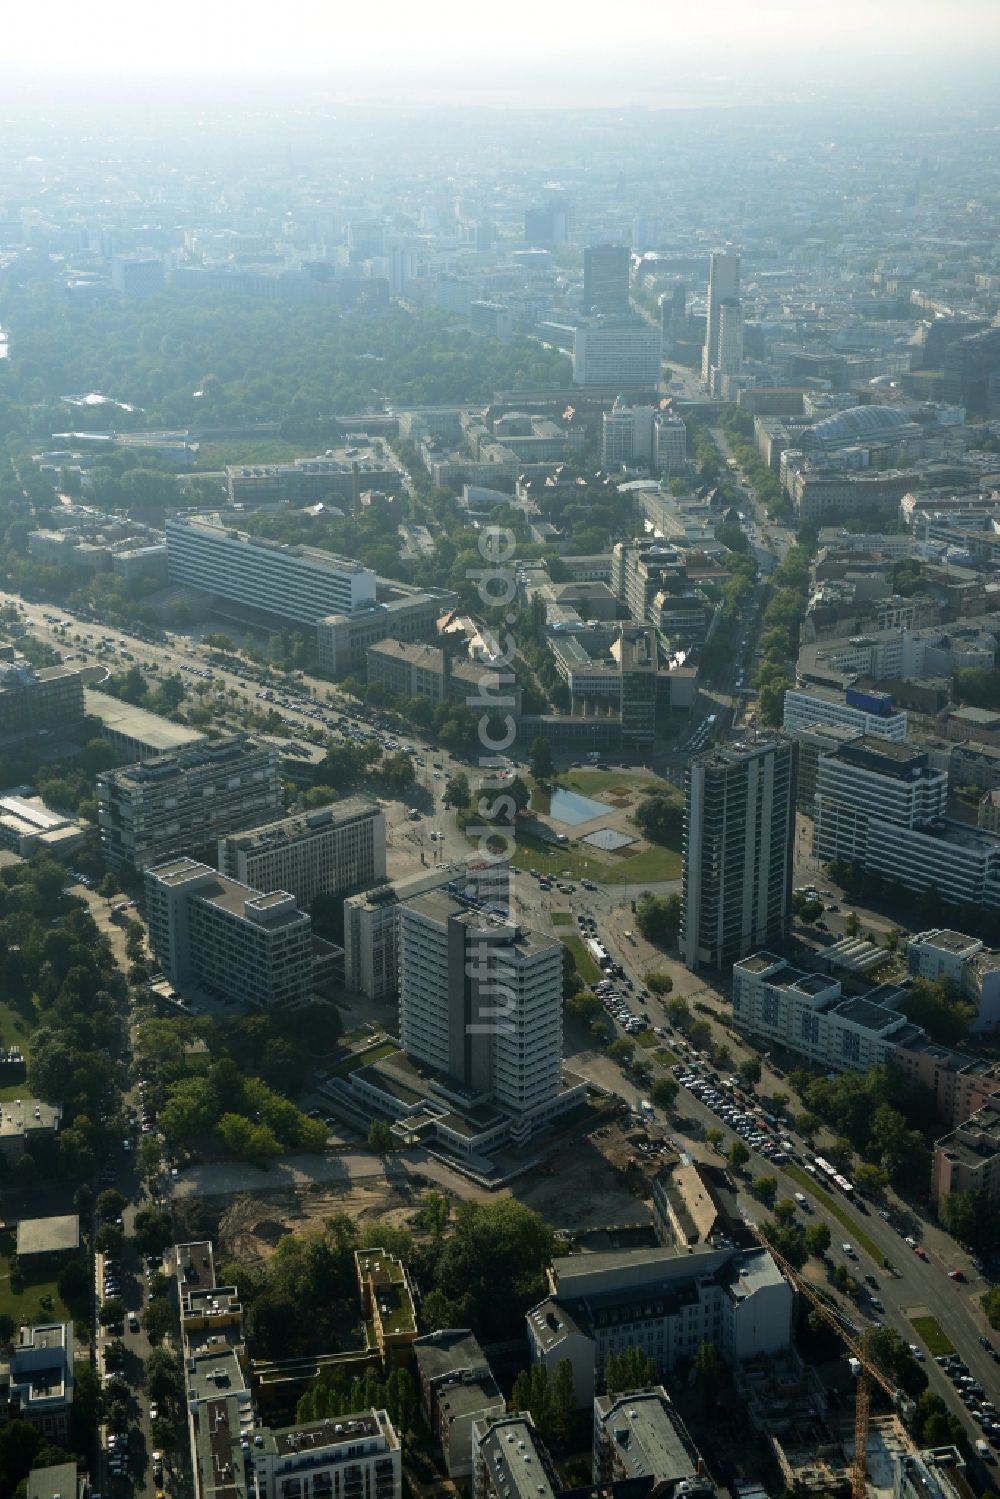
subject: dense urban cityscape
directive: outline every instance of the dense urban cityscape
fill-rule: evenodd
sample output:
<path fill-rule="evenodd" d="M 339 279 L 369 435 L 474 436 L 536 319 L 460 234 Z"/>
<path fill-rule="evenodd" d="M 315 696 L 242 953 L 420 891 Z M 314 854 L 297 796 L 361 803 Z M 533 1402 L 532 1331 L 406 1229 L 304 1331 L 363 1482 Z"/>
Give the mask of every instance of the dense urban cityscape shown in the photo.
<path fill-rule="evenodd" d="M 996 1499 L 1000 1428 L 1000 122 L 996 92 L 891 66 L 882 29 L 843 95 L 802 77 L 681 67 L 660 101 L 645 71 L 628 103 L 609 47 L 607 99 L 553 51 L 545 5 L 538 49 L 505 103 L 501 67 L 478 105 L 406 78 L 397 33 L 377 92 L 318 82 L 157 94 L 130 84 L 11 85 L 0 168 L 0 1499 Z M 953 24 L 983 69 L 999 36 L 976 0 L 959 0 Z M 522 101 L 545 64 L 561 74 L 547 107 Z"/>

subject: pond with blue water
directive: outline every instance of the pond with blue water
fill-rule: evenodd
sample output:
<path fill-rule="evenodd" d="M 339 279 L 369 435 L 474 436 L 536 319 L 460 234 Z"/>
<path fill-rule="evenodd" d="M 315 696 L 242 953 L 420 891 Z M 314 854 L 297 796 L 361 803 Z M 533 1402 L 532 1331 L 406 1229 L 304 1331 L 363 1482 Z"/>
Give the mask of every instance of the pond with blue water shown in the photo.
<path fill-rule="evenodd" d="M 610 813 L 607 804 L 571 790 L 556 786 L 551 791 L 549 798 L 548 815 L 552 821 L 574 826 L 587 822 Z"/>

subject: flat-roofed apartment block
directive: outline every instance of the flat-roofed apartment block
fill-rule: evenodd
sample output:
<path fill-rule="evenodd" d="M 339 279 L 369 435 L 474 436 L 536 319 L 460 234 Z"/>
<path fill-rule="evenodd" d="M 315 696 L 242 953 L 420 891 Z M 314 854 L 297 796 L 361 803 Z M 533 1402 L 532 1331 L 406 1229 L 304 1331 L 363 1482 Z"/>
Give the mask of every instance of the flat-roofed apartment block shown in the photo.
<path fill-rule="evenodd" d="M 385 815 L 378 804 L 363 797 L 355 797 L 221 838 L 218 844 L 218 869 L 231 878 L 259 890 L 284 890 L 292 893 L 299 905 L 307 908 L 318 894 L 346 894 L 386 878 Z"/>
<path fill-rule="evenodd" d="M 0 1414 L 6 1420 L 22 1419 L 29 1422 L 51 1443 L 63 1445 L 68 1438 L 74 1390 L 74 1334 L 72 1323 L 53 1322 L 22 1326 L 14 1348 L 0 1363 Z"/>
<path fill-rule="evenodd" d="M 506 1411 L 505 1401 L 477 1339 L 469 1329 L 442 1329 L 416 1339 L 413 1348 L 424 1416 L 430 1429 L 440 1444 L 449 1476 L 453 1479 L 469 1476 L 472 1471 L 472 1427 L 476 1420 L 484 1421 L 503 1417 Z"/>
<path fill-rule="evenodd" d="M 35 669 L 25 661 L 0 660 L 0 744 L 11 743 L 41 733 L 64 734 L 80 727 L 84 717 L 84 693 L 82 676 L 79 670 L 62 665 Z"/>
<path fill-rule="evenodd" d="M 683 1493 L 687 1499 L 714 1499 L 718 1491 L 708 1475 L 705 1462 L 690 1436 L 678 1411 L 661 1385 L 618 1395 L 605 1394 L 595 1398 L 593 1413 L 593 1475 L 596 1482 L 607 1483 L 650 1476 L 655 1484 L 669 1485 L 669 1492 Z"/>
<path fill-rule="evenodd" d="M 230 465 L 225 468 L 229 503 L 254 508 L 292 503 L 307 503 L 335 498 L 350 501 L 362 489 L 398 490 L 402 486 L 403 476 L 401 470 L 390 463 L 377 462 L 366 456 L 348 457 L 340 458 L 317 457 L 309 459 L 298 459 L 288 464 Z"/>
<path fill-rule="evenodd" d="M 953 1192 L 982 1191 L 992 1198 L 1000 1198 L 1000 1100 L 986 1104 L 951 1133 L 936 1142 L 932 1172 L 932 1200 L 937 1201 Z"/>
<path fill-rule="evenodd" d="M 374 1338 L 383 1366 L 387 1370 L 409 1364 L 411 1347 L 417 1334 L 414 1296 L 405 1265 L 400 1259 L 379 1247 L 355 1251 L 356 1278 L 363 1315 L 372 1324 Z"/>
<path fill-rule="evenodd" d="M 789 1349 L 794 1293 L 767 1250 L 726 1247 L 685 1250 L 663 1248 L 593 1253 L 555 1260 L 549 1270 L 550 1295 L 528 1313 L 526 1321 L 532 1363 L 543 1363 L 551 1375 L 564 1357 L 572 1363 L 575 1404 L 590 1408 L 610 1354 L 637 1347 L 647 1352 L 659 1374 L 669 1372 L 678 1361 L 692 1358 L 703 1340 L 714 1340 L 724 1361 L 736 1364 Z"/>
<path fill-rule="evenodd" d="M 474 1421 L 472 1429 L 472 1471 L 474 1499 L 556 1499 L 562 1488 L 551 1459 L 529 1412 L 493 1420 L 487 1418 Z"/>
<path fill-rule="evenodd" d="M 170 582 L 199 589 L 220 598 L 301 625 L 315 626 L 324 616 L 340 612 L 349 613 L 376 600 L 375 572 L 360 563 L 314 547 L 287 544 L 237 531 L 216 514 L 193 514 L 168 518 L 166 528 Z"/>
<path fill-rule="evenodd" d="M 294 897 L 283 890 L 263 893 L 249 888 L 190 858 L 182 858 L 146 869 L 145 890 L 150 946 L 168 978 L 181 991 L 188 985 L 264 1008 L 308 1003 L 312 992 L 313 950 L 310 918 L 298 909 Z"/>
<path fill-rule="evenodd" d="M 255 1499 L 342 1499 L 401 1499 L 402 1484 L 400 1440 L 386 1411 L 373 1408 L 365 1412 L 288 1427 L 255 1428 L 250 1437 L 250 1453 L 255 1479 Z"/>
<path fill-rule="evenodd" d="M 152 758 L 128 767 L 102 772 L 96 784 L 103 854 L 113 869 L 129 864 L 140 870 L 174 856 L 204 852 L 214 857 L 219 836 L 271 820 L 283 809 L 283 791 L 276 749 L 240 734 Z"/>
<path fill-rule="evenodd" d="M 926 1448 L 917 1452 L 904 1452 L 894 1455 L 893 1493 L 894 1499 L 974 1499 L 975 1490 L 968 1478 L 965 1462 L 955 1446 Z"/>
<path fill-rule="evenodd" d="M 796 969 L 784 959 L 767 952 L 758 952 L 733 964 L 733 1022 L 741 1030 L 761 1041 L 773 1042 L 803 1056 L 825 1070 L 862 1072 L 892 1060 L 898 1047 L 925 1037 L 922 1029 L 908 1020 L 902 1008 L 907 999 L 907 987 L 889 983 L 876 987 L 863 996 L 844 997 L 839 981 L 828 976 Z"/>

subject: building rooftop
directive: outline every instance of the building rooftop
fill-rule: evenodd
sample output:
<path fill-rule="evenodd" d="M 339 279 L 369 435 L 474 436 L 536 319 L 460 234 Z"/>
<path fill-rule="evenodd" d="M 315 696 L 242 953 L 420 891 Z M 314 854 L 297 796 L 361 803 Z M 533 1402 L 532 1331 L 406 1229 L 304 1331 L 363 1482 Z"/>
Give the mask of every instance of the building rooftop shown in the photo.
<path fill-rule="evenodd" d="M 600 1396 L 597 1403 L 613 1447 L 615 1463 L 630 1477 L 654 1476 L 659 1483 L 673 1484 L 698 1474 L 701 1459 L 678 1413 L 663 1389 L 627 1393 L 615 1399 Z"/>
<path fill-rule="evenodd" d="M 99 691 L 84 687 L 85 710 L 88 715 L 98 718 L 109 731 L 141 742 L 157 753 L 166 754 L 206 742 L 206 736 L 185 726 Z"/>
<path fill-rule="evenodd" d="M 982 946 L 980 940 L 949 929 L 933 929 L 920 933 L 914 934 L 909 940 L 908 946 L 919 944 L 930 946 L 959 955 L 970 955 L 978 951 Z"/>
<path fill-rule="evenodd" d="M 529 1416 L 512 1416 L 494 1423 L 480 1444 L 481 1457 L 489 1472 L 492 1486 L 507 1499 L 553 1499 L 556 1492 L 561 1489 L 543 1445 L 537 1438 Z"/>
<path fill-rule="evenodd" d="M 62 1105 L 53 1105 L 41 1100 L 26 1097 L 21 1099 L 10 1099 L 0 1102 L 0 1139 L 13 1139 L 35 1130 L 49 1131 L 57 1129 L 62 1115 Z"/>
<path fill-rule="evenodd" d="M 76 1499 L 82 1487 L 81 1477 L 78 1473 L 75 1460 L 33 1469 L 27 1477 L 27 1499 Z"/>
<path fill-rule="evenodd" d="M 53 1253 L 63 1253 L 78 1250 L 80 1242 L 80 1224 L 78 1215 L 55 1216 L 21 1219 L 17 1226 L 16 1253 L 20 1257 Z"/>
<path fill-rule="evenodd" d="M 277 555 L 296 559 L 326 571 L 356 575 L 369 575 L 374 579 L 374 573 L 358 561 L 341 557 L 329 551 L 301 544 L 285 543 L 240 531 L 231 526 L 216 512 L 172 516 L 167 526 L 188 526 Z M 330 465 L 330 472 L 336 471 L 336 465 Z"/>
<path fill-rule="evenodd" d="M 301 1453 L 315 1453 L 325 1449 L 346 1447 L 355 1441 L 385 1435 L 388 1441 L 391 1432 L 385 1412 L 371 1411 L 321 1420 L 303 1425 L 254 1429 L 253 1448 L 281 1457 Z M 391 1445 L 398 1445 L 393 1434 Z"/>
<path fill-rule="evenodd" d="M 431 1380 L 447 1375 L 456 1370 L 487 1368 L 487 1361 L 477 1338 L 470 1329 L 443 1329 L 417 1338 L 413 1344 L 413 1352 L 422 1375 Z"/>

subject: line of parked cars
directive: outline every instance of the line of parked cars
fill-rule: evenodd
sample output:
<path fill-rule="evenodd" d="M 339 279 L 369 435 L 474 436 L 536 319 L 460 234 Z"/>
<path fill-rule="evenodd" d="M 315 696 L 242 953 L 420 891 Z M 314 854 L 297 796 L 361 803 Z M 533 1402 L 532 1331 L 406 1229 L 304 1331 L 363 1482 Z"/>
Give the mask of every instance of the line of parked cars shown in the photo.
<path fill-rule="evenodd" d="M 607 1012 L 613 1016 L 628 1034 L 635 1034 L 646 1028 L 647 1022 L 630 1009 L 625 999 L 614 987 L 612 980 L 604 980 L 593 986 L 594 990 Z"/>
<path fill-rule="evenodd" d="M 685 1064 L 678 1064 L 673 1070 L 678 1082 L 696 1096 L 753 1149 L 776 1164 L 787 1160 L 791 1154 L 790 1142 L 782 1137 L 777 1120 L 759 1109 L 746 1107 L 735 1079 L 720 1079 L 718 1084 L 694 1071 L 688 1070 Z"/>
<path fill-rule="evenodd" d="M 970 1374 L 967 1364 L 956 1354 L 937 1356 L 936 1361 L 951 1380 L 959 1397 L 968 1410 L 972 1419 L 981 1429 L 984 1437 L 996 1448 L 1000 1448 L 1000 1415 L 993 1401 L 987 1398 L 980 1382 Z M 980 1338 L 981 1342 L 990 1352 L 996 1362 L 1000 1359 L 987 1338 Z M 980 1456 L 985 1455 L 980 1447 Z"/>

